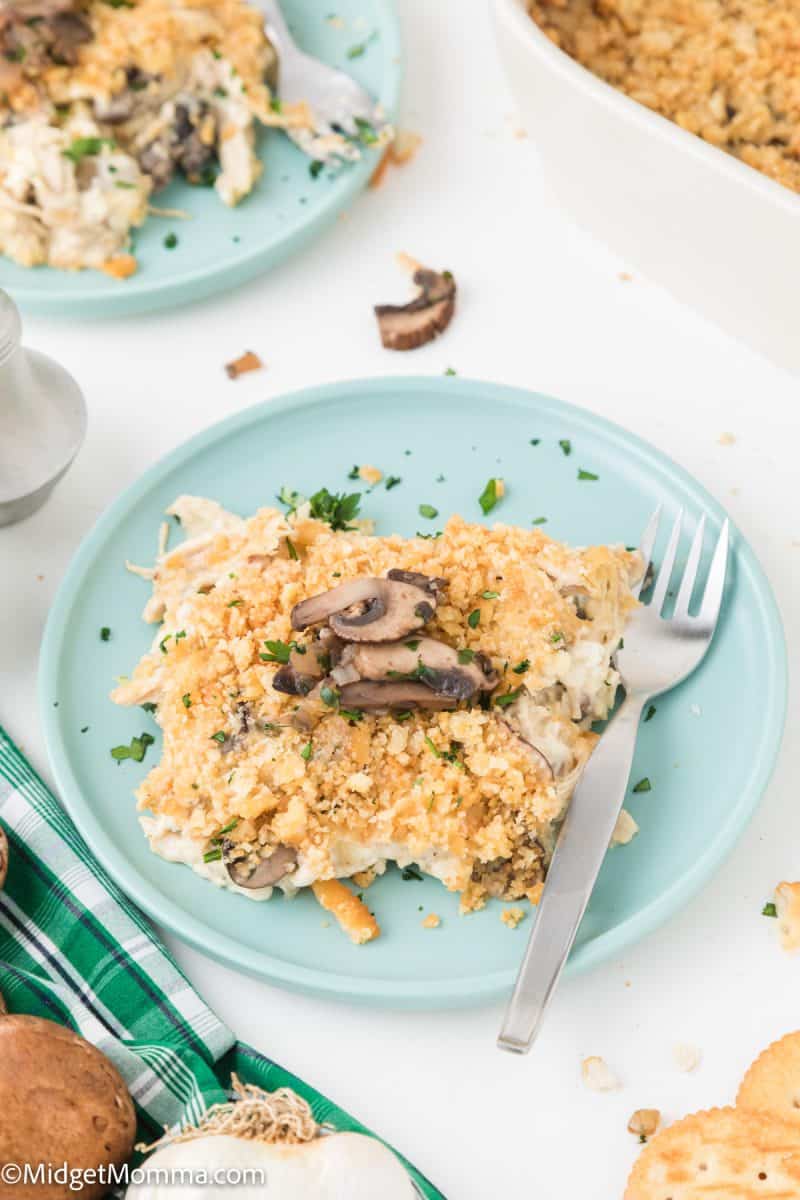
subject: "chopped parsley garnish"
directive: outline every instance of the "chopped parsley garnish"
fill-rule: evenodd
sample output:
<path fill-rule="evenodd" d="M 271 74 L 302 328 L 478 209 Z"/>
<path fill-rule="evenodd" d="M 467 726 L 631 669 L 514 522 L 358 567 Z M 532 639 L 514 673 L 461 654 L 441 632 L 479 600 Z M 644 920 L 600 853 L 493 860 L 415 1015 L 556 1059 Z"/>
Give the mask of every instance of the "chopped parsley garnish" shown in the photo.
<path fill-rule="evenodd" d="M 487 515 L 497 504 L 503 493 L 501 481 L 495 477 L 491 477 L 487 482 L 479 498 L 479 503 L 484 515 Z"/>
<path fill-rule="evenodd" d="M 405 647 L 412 651 L 414 651 L 419 647 L 420 641 L 418 640 L 410 640 L 404 642 Z"/>
<path fill-rule="evenodd" d="M 347 478 L 351 480 L 356 480 L 360 478 L 360 467 L 356 464 L 355 464 L 348 473 Z"/>
<path fill-rule="evenodd" d="M 402 879 L 405 881 L 423 881 L 423 877 L 416 866 L 410 864 L 402 870 Z"/>
<path fill-rule="evenodd" d="M 480 621 L 480 609 L 473 609 L 467 617 L 467 624 L 473 629 L 477 628 Z"/>
<path fill-rule="evenodd" d="M 635 784 L 632 791 L 637 794 L 650 792 L 652 789 L 651 783 L 648 777 L 644 777 Z"/>
<path fill-rule="evenodd" d="M 221 745 L 227 741 L 227 734 L 223 731 L 218 731 L 211 735 L 210 740 L 214 740 Z"/>
<path fill-rule="evenodd" d="M 447 367 L 444 372 L 444 376 L 457 376 L 457 371 L 452 367 Z"/>
<path fill-rule="evenodd" d="M 651 704 L 648 707 L 644 720 L 646 722 L 652 719 L 655 714 L 657 710 L 655 705 Z"/>
<path fill-rule="evenodd" d="M 418 508 L 419 515 L 427 519 L 435 519 L 438 515 L 438 509 L 429 504 L 420 504 Z"/>
<path fill-rule="evenodd" d="M 300 752 L 300 756 L 307 762 L 311 759 L 312 755 L 312 744 L 310 741 L 304 745 Z"/>
<path fill-rule="evenodd" d="M 767 917 L 776 918 L 778 914 L 776 906 L 773 902 L 766 903 L 762 909 L 762 915 Z"/>
<path fill-rule="evenodd" d="M 547 517 L 543 516 L 538 517 L 533 519 L 532 522 L 533 525 L 539 525 L 543 524 L 547 522 Z"/>
<path fill-rule="evenodd" d="M 347 58 L 354 59 L 363 56 L 369 46 L 378 36 L 377 31 L 373 31 L 363 42 L 352 45 L 347 52 Z M 358 122 L 358 118 L 355 120 Z M 369 124 L 367 121 L 365 124 Z"/>
<path fill-rule="evenodd" d="M 113 149 L 114 143 L 111 139 L 99 137 L 81 137 L 74 140 L 69 147 L 62 151 L 63 156 L 69 158 L 74 164 L 78 164 L 85 157 L 99 155 L 104 145 Z"/>
<path fill-rule="evenodd" d="M 557 631 L 550 635 L 550 639 L 551 643 L 556 644 L 564 640 L 564 635 L 561 631 Z"/>
<path fill-rule="evenodd" d="M 178 237 L 174 232 L 170 232 L 164 237 L 163 242 L 164 247 L 169 250 L 174 249 L 178 244 Z"/>
<path fill-rule="evenodd" d="M 296 548 L 291 538 L 287 536 L 286 539 L 287 552 L 290 560 L 298 560 L 299 556 Z"/>
<path fill-rule="evenodd" d="M 459 742 L 451 741 L 449 750 L 445 751 L 439 749 L 435 744 L 430 737 L 426 735 L 424 740 L 426 745 L 436 757 L 452 764 L 463 770 L 466 769 L 463 764 L 458 758 L 458 751 L 462 748 Z"/>
<path fill-rule="evenodd" d="M 243 602 L 241 598 L 237 598 L 232 600 L 228 603 L 227 607 L 232 608 L 241 606 Z"/>
<path fill-rule="evenodd" d="M 322 699 L 323 703 L 330 707 L 337 707 L 339 698 L 339 694 L 335 689 L 328 686 L 322 686 L 320 693 L 320 698 Z"/>
<path fill-rule="evenodd" d="M 357 117 L 354 120 L 357 130 L 357 139 L 363 144 L 368 146 L 376 144 L 379 139 L 374 127 L 370 121 Z"/>
<path fill-rule="evenodd" d="M 385 486 L 386 490 L 390 490 L 398 485 L 402 482 L 402 477 L 390 475 L 385 478 Z"/>
<path fill-rule="evenodd" d="M 339 715 L 344 717 L 354 723 L 362 719 L 364 714 L 361 710 L 354 710 L 339 708 Z"/>
<path fill-rule="evenodd" d="M 270 109 L 274 112 L 280 114 L 282 111 L 282 104 L 281 100 L 277 97 L 272 97 L 270 100 Z"/>
<path fill-rule="evenodd" d="M 215 847 L 203 853 L 203 863 L 209 863 L 221 860 L 222 856 L 222 849 L 219 847 Z"/>
<path fill-rule="evenodd" d="M 476 653 L 470 648 L 463 648 L 458 651 L 458 662 L 461 664 L 467 664 L 473 661 Z"/>
<path fill-rule="evenodd" d="M 599 476 L 592 472 L 579 468 L 577 476 L 578 480 L 583 480 L 594 481 L 598 480 Z"/>
<path fill-rule="evenodd" d="M 520 675 L 524 674 L 530 668 L 530 661 L 526 658 L 512 668 L 513 673 Z"/>
<path fill-rule="evenodd" d="M 110 641 L 111 633 L 111 629 L 108 627 L 102 627 L 100 630 L 100 637 L 101 641 L 106 642 Z"/>
<path fill-rule="evenodd" d="M 325 165 L 323 160 L 313 160 L 309 165 L 309 173 L 312 178 L 316 179 L 322 171 Z"/>
<path fill-rule="evenodd" d="M 280 640 L 266 640 L 264 643 L 269 653 L 261 653 L 260 656 L 261 661 L 268 662 L 275 662 L 284 665 L 289 663 L 292 650 L 296 650 L 300 653 L 306 653 L 306 647 L 299 647 L 295 641 L 291 641 L 287 643 Z"/>
<path fill-rule="evenodd" d="M 499 707 L 504 708 L 512 704 L 520 695 L 525 688 L 521 686 L 507 693 L 496 697 L 495 698 L 494 704 Z"/>
<path fill-rule="evenodd" d="M 487 589 L 481 593 L 482 598 L 486 600 L 494 600 L 499 598 L 499 592 L 493 590 Z"/>
<path fill-rule="evenodd" d="M 185 693 L 182 697 L 182 702 L 185 708 L 188 709 L 192 706 L 192 702 L 190 693 Z"/>
<path fill-rule="evenodd" d="M 572 447 L 570 439 L 560 439 L 558 443 L 561 449 L 565 456 L 569 456 L 572 451 Z"/>
<path fill-rule="evenodd" d="M 533 438 L 529 440 L 529 444 L 533 446 L 537 446 L 540 444 L 541 440 L 540 438 Z"/>
<path fill-rule="evenodd" d="M 165 654 L 167 653 L 167 648 L 166 643 L 174 636 L 171 634 L 167 634 L 159 643 L 159 647 L 162 653 Z"/>
<path fill-rule="evenodd" d="M 120 745 L 111 749 L 110 754 L 118 763 L 124 760 L 129 759 L 139 763 L 143 761 L 148 746 L 152 745 L 155 739 L 151 734 L 144 732 L 140 736 L 132 738 L 130 745 Z"/>
<path fill-rule="evenodd" d="M 310 497 L 310 516 L 329 524 L 332 530 L 348 530 L 354 528 L 350 523 L 356 518 L 359 509 L 361 494 L 357 493 L 348 494 L 330 493 L 327 488 L 322 488 Z"/>
<path fill-rule="evenodd" d="M 114 185 L 117 189 L 124 190 L 134 190 L 136 186 L 134 183 L 122 180 L 114 180 Z"/>
<path fill-rule="evenodd" d="M 155 703 L 151 702 L 145 702 L 140 706 L 146 713 L 150 714 L 155 713 L 157 707 Z"/>
<path fill-rule="evenodd" d="M 424 532 L 417 530 L 415 536 L 422 539 L 428 540 L 437 538 L 443 534 L 441 530 L 429 533 Z"/>

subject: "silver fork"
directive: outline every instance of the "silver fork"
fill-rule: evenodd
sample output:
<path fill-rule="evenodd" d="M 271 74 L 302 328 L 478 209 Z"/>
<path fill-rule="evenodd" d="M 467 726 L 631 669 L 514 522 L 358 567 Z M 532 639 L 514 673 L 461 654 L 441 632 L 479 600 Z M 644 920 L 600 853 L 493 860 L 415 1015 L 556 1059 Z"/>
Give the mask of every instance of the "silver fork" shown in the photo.
<path fill-rule="evenodd" d="M 341 160 L 357 160 L 360 156 L 359 142 L 365 145 L 379 145 L 391 131 L 380 108 L 366 90 L 347 74 L 331 67 L 299 49 L 290 32 L 277 0 L 261 0 L 261 7 L 265 14 L 265 30 L 279 56 L 278 98 L 282 104 L 307 103 L 315 123 L 311 129 L 286 129 L 289 135 L 302 150 L 315 160 L 331 163 Z"/>
<path fill-rule="evenodd" d="M 570 951 L 611 840 L 627 787 L 641 714 L 647 702 L 677 685 L 696 669 L 708 650 L 718 619 L 726 575 L 729 535 L 728 521 L 724 521 L 713 555 L 698 612 L 689 614 L 703 550 L 705 515 L 697 527 L 679 586 L 672 616 L 662 618 L 681 537 L 684 512 L 679 510 L 648 604 L 638 607 L 625 631 L 623 650 L 618 653 L 617 662 L 626 696 L 592 755 L 575 790 L 551 862 L 535 922 L 498 1040 L 499 1047 L 514 1053 L 527 1053 L 536 1037 Z M 658 533 L 661 511 L 659 506 L 647 525 L 640 547 L 646 576 Z M 641 581 L 633 591 L 637 598 L 643 586 Z"/>

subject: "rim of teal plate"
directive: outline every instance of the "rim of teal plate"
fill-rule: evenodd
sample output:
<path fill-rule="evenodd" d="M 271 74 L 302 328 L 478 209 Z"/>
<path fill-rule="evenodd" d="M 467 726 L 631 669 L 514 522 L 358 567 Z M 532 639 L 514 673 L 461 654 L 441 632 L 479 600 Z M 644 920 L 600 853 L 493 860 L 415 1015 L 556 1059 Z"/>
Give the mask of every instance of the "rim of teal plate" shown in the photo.
<path fill-rule="evenodd" d="M 270 955 L 212 940 L 204 924 L 139 876 L 95 819 L 72 767 L 51 698 L 58 693 L 61 650 L 75 599 L 98 546 L 155 484 L 220 438 L 267 420 L 272 414 L 329 404 L 341 395 L 374 399 L 382 393 L 412 393 L 421 386 L 452 397 L 455 390 L 485 400 L 489 390 L 505 403 L 567 417 L 588 434 L 598 433 L 619 448 L 636 455 L 720 521 L 727 515 L 720 504 L 689 473 L 652 445 L 607 419 L 550 396 L 517 387 L 461 378 L 387 376 L 343 381 L 302 389 L 258 404 L 202 431 L 152 465 L 114 501 L 78 546 L 50 610 L 41 648 L 39 679 L 39 709 L 50 763 L 61 800 L 93 853 L 123 891 L 156 922 L 205 955 L 246 974 L 318 997 L 400 1008 L 458 1008 L 486 1004 L 507 996 L 514 984 L 517 969 L 478 974 L 455 981 L 404 982 L 369 979 L 297 966 Z M 747 574 L 766 633 L 763 645 L 765 719 L 753 766 L 714 841 L 672 885 L 632 916 L 574 950 L 567 963 L 566 974 L 575 975 L 619 955 L 677 913 L 700 891 L 731 851 L 758 806 L 772 774 L 780 749 L 787 708 L 788 674 L 785 638 L 777 603 L 763 569 L 748 542 L 733 527 L 732 540 L 738 571 Z"/>
<path fill-rule="evenodd" d="M 25 313 L 36 316 L 63 316 L 71 318 L 121 317 L 152 312 L 193 303 L 224 292 L 251 281 L 292 256 L 330 227 L 351 201 L 366 188 L 377 164 L 374 153 L 364 152 L 359 162 L 344 166 L 339 184 L 315 209 L 311 217 L 278 242 L 261 248 L 239 250 L 228 263 L 210 268 L 185 269 L 168 279 L 155 282 L 135 291 L 122 292 L 118 283 L 101 284 L 89 295 L 76 295 L 60 277 L 70 273 L 50 268 L 31 268 L 50 271 L 54 285 L 46 293 L 15 283 L 12 288 L 13 299 Z M 381 39 L 384 47 L 385 67 L 378 102 L 391 121 L 396 118 L 403 75 L 402 37 L 395 0 L 374 0 L 382 8 Z"/>

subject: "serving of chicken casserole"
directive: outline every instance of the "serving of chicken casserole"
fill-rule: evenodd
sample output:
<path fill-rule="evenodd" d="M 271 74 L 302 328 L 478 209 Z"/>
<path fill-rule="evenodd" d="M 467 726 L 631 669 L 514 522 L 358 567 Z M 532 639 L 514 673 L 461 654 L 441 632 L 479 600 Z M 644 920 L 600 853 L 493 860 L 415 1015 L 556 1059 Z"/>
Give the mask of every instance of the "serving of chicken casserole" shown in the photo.
<path fill-rule="evenodd" d="M 119 704 L 152 706 L 163 733 L 163 754 L 137 791 L 142 825 L 154 852 L 256 900 L 310 886 L 329 908 L 331 882 L 352 877 L 362 889 L 391 862 L 416 866 L 460 894 L 463 911 L 480 908 L 489 897 L 538 900 L 560 819 L 596 739 L 590 725 L 609 714 L 619 681 L 613 658 L 635 602 L 629 589 L 641 570 L 638 554 L 605 545 L 575 550 L 548 538 L 541 530 L 467 524 L 455 515 L 438 537 L 375 537 L 360 526 L 333 529 L 301 505 L 289 516 L 267 507 L 245 521 L 207 500 L 183 495 L 169 511 L 180 520 L 186 540 L 158 557 L 144 619 L 161 623 L 152 648 L 112 696 Z M 377 926 L 343 921 L 359 942 L 375 935 Z M 339 884 L 339 900 L 356 897 Z"/>

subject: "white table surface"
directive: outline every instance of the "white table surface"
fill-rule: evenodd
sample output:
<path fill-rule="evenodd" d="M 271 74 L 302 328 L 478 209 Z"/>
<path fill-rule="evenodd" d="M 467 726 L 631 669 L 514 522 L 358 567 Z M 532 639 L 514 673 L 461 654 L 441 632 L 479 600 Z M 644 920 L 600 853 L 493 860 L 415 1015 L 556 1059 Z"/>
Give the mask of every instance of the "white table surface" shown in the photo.
<path fill-rule="evenodd" d="M 48 608 L 76 545 L 105 507 L 150 464 L 189 435 L 249 404 L 307 384 L 375 374 L 439 374 L 450 364 L 461 374 L 529 386 L 598 412 L 648 438 L 699 478 L 721 501 L 760 555 L 783 610 L 791 661 L 798 657 L 800 530 L 795 488 L 800 458 L 798 382 L 688 311 L 562 219 L 545 191 L 532 141 L 522 138 L 496 55 L 485 5 L 453 0 L 400 0 L 408 63 L 403 124 L 425 138 L 419 157 L 367 195 L 316 246 L 264 279 L 228 296 L 173 313 L 96 324 L 28 319 L 26 341 L 60 359 L 79 378 L 89 402 L 90 427 L 85 449 L 50 503 L 29 522 L 0 531 L 0 719 L 46 779 L 49 775 L 34 696 L 38 648 Z M 523 1195 L 543 1200 L 619 1198 L 636 1147 L 625 1123 L 637 1107 L 659 1107 L 668 1117 L 731 1100 L 740 1074 L 761 1046 L 800 1024 L 796 999 L 799 964 L 779 950 L 776 925 L 759 914 L 777 880 L 800 878 L 800 806 L 798 802 L 797 697 L 792 695 L 783 757 L 759 812 L 721 872 L 692 905 L 620 960 L 563 984 L 540 1042 L 528 1058 L 510 1057 L 494 1048 L 500 1007 L 448 1014 L 374 1012 L 291 995 L 235 974 L 168 938 L 188 976 L 240 1035 L 316 1085 L 401 1148 L 454 1200 Z M 461 288 L 459 313 L 444 338 L 412 354 L 390 354 L 379 347 L 370 305 L 406 295 L 407 283 L 392 261 L 398 249 L 455 272 Z M 580 1061 L 588 1054 L 603 1055 L 625 1084 L 614 1094 L 589 1093 L 580 1081 Z M 268 369 L 230 383 L 221 365 L 248 347 L 261 353 Z M 688 1077 L 672 1065 L 672 1046 L 680 1040 L 702 1048 L 702 1066 Z M 720 434 L 730 431 L 736 444 L 721 445 Z"/>

